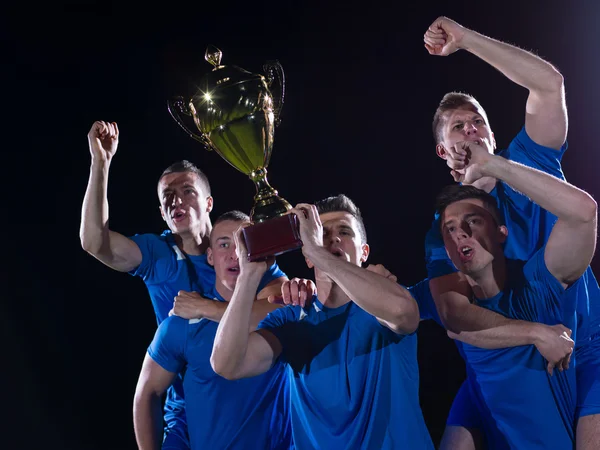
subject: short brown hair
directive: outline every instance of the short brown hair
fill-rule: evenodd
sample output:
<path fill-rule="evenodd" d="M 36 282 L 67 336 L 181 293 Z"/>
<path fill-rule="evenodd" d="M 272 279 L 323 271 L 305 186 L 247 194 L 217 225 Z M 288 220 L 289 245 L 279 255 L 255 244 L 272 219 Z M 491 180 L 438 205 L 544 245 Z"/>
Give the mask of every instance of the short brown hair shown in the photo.
<path fill-rule="evenodd" d="M 485 111 L 478 101 L 472 96 L 468 94 L 460 92 L 450 92 L 445 94 L 435 112 L 432 125 L 432 129 L 436 145 L 443 141 L 443 128 L 445 124 L 445 113 L 468 106 L 475 106 L 483 117 L 489 127 L 489 123 L 487 115 Z"/>
<path fill-rule="evenodd" d="M 366 230 L 360 210 L 354 203 L 353 201 L 343 194 L 339 194 L 339 195 L 326 198 L 315 203 L 317 210 L 320 215 L 325 213 L 334 212 L 345 212 L 353 216 L 356 220 L 359 226 L 359 230 L 362 244 L 366 244 L 367 240 Z"/>
<path fill-rule="evenodd" d="M 206 175 L 194 164 L 187 160 L 183 160 L 174 163 L 165 169 L 159 178 L 159 182 L 165 176 L 172 173 L 178 173 L 189 172 L 193 173 L 197 175 L 204 190 L 207 196 L 211 196 L 211 191 L 209 181 Z"/>

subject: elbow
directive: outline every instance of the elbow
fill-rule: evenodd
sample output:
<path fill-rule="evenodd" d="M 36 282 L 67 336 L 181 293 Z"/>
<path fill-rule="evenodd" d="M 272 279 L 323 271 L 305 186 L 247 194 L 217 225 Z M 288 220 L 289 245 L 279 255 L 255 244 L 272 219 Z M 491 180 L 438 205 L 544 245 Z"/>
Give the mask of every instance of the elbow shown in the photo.
<path fill-rule="evenodd" d="M 216 374 L 228 380 L 232 381 L 237 380 L 241 378 L 236 372 L 232 366 L 225 361 L 223 361 L 217 356 L 213 353 L 210 359 L 210 363 L 213 370 Z"/>
<path fill-rule="evenodd" d="M 92 255 L 98 254 L 100 250 L 100 246 L 97 240 L 89 236 L 89 234 L 82 230 L 80 233 L 80 239 L 81 245 L 83 250 Z"/>
<path fill-rule="evenodd" d="M 562 93 L 564 90 L 564 78 L 562 74 L 556 69 L 552 67 L 552 72 L 549 78 L 548 85 L 549 90 Z"/>
<path fill-rule="evenodd" d="M 419 310 L 416 302 L 411 298 L 410 303 L 398 311 L 394 320 L 394 330 L 396 333 L 407 334 L 412 334 L 417 330 L 420 320 Z"/>
<path fill-rule="evenodd" d="M 598 207 L 597 203 L 592 196 L 584 192 L 584 198 L 582 202 L 582 206 L 580 210 L 582 215 L 582 220 L 586 223 L 591 223 L 597 221 Z"/>

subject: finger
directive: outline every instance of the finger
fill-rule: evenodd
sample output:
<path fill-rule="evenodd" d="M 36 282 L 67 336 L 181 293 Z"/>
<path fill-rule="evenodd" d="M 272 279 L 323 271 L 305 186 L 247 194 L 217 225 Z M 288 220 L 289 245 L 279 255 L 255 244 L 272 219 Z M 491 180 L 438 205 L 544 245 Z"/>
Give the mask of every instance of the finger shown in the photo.
<path fill-rule="evenodd" d="M 168 316 L 170 316 L 175 315 L 174 311 L 175 310 L 171 309 L 168 314 Z"/>
<path fill-rule="evenodd" d="M 458 143 L 453 146 L 451 146 L 446 149 L 450 157 L 451 157 L 455 160 L 460 161 L 464 161 L 466 158 L 466 152 L 459 143 Z"/>
<path fill-rule="evenodd" d="M 296 306 L 300 303 L 299 292 L 299 284 L 297 279 L 293 279 L 290 283 L 290 293 L 291 301 L 294 306 Z"/>
<path fill-rule="evenodd" d="M 553 374 L 553 364 L 550 362 L 548 362 L 547 369 L 547 371 L 551 377 Z"/>
<path fill-rule="evenodd" d="M 293 208 L 288 212 L 293 213 L 297 216 L 299 222 L 303 222 L 307 220 L 307 212 L 305 208 L 303 208 L 299 205 L 297 205 L 297 206 Z"/>
<path fill-rule="evenodd" d="M 464 175 L 463 175 L 457 171 L 453 170 L 451 170 L 451 174 L 455 182 L 462 182 L 464 179 Z"/>
<path fill-rule="evenodd" d="M 283 296 L 269 295 L 267 299 L 269 303 L 273 304 L 277 304 L 282 305 L 284 304 Z"/>
<path fill-rule="evenodd" d="M 394 282 L 397 282 L 397 278 L 396 276 L 392 274 L 392 275 L 388 277 L 388 278 Z"/>
<path fill-rule="evenodd" d="M 315 295 L 317 294 L 317 290 L 316 285 L 312 280 L 304 280 L 306 281 L 307 293 L 307 298 L 311 298 Z"/>
<path fill-rule="evenodd" d="M 119 129 L 116 122 L 112 122 L 112 124 L 115 130 L 115 135 L 117 139 L 119 136 Z"/>
<path fill-rule="evenodd" d="M 243 234 L 243 230 L 247 225 L 242 224 L 236 231 L 234 234 L 234 242 L 236 246 L 236 251 L 239 255 L 243 255 L 247 257 L 248 253 Z"/>
<path fill-rule="evenodd" d="M 437 54 L 436 53 L 435 49 L 427 44 L 424 45 L 429 54 L 433 55 Z"/>
<path fill-rule="evenodd" d="M 440 34 L 436 34 L 428 32 L 424 35 L 424 41 L 428 44 L 432 46 L 436 46 L 443 47 L 446 43 L 446 39 Z"/>
<path fill-rule="evenodd" d="M 319 226 L 322 226 L 320 215 L 316 206 L 316 205 L 312 204 L 310 209 L 312 213 L 314 222 Z"/>
<path fill-rule="evenodd" d="M 561 368 L 562 370 L 566 370 L 569 368 L 570 354 L 566 356 L 566 357 L 562 359 L 561 364 Z"/>
<path fill-rule="evenodd" d="M 300 283 L 299 284 L 299 304 L 303 309 L 305 305 L 307 300 L 307 288 L 306 283 L 302 282 Z"/>
<path fill-rule="evenodd" d="M 284 304 L 288 305 L 291 304 L 291 300 L 290 287 L 291 282 L 289 281 L 285 281 L 281 286 L 281 296 Z"/>

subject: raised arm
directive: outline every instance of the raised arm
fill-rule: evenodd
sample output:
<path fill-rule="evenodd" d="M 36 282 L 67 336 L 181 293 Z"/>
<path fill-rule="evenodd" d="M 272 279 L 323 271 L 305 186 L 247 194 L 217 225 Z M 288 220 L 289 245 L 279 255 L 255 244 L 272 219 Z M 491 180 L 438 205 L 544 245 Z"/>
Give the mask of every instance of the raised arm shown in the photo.
<path fill-rule="evenodd" d="M 597 204 L 591 196 L 577 187 L 543 172 L 491 154 L 487 153 L 483 147 L 471 142 L 463 142 L 456 145 L 458 151 L 463 151 L 468 156 L 469 162 L 464 174 L 453 173 L 457 181 L 470 182 L 484 176 L 497 178 L 528 197 L 542 208 L 555 215 L 558 219 L 552 230 L 545 249 L 545 262 L 548 269 L 565 287 L 577 280 L 589 266 L 595 250 L 597 229 Z"/>
<path fill-rule="evenodd" d="M 133 409 L 134 429 L 137 443 L 140 450 L 160 450 L 162 442 L 162 407 L 161 396 L 172 383 L 177 374 L 167 371 L 158 364 L 146 353 L 136 389 L 134 399 Z"/>
<path fill-rule="evenodd" d="M 281 352 L 281 345 L 278 339 L 271 333 L 265 330 L 254 331 L 249 334 L 251 318 L 251 313 L 257 289 L 267 266 L 265 262 L 251 263 L 247 261 L 247 251 L 240 228 L 235 235 L 236 250 L 239 258 L 240 271 L 232 298 L 218 326 L 211 357 L 211 366 L 216 373 L 227 379 L 232 380 L 254 376 L 264 373 L 270 369 Z"/>
<path fill-rule="evenodd" d="M 383 276 L 375 270 L 368 270 L 341 259 L 329 252 L 323 245 L 323 229 L 316 206 L 307 204 L 299 204 L 292 210 L 297 216 L 300 223 L 300 232 L 303 243 L 303 253 L 318 269 L 324 272 L 360 307 L 377 318 L 382 324 L 397 333 L 409 334 L 415 331 L 419 322 L 419 310 L 416 302 L 408 291 L 397 283 L 394 279 Z"/>
<path fill-rule="evenodd" d="M 142 255 L 138 245 L 128 238 L 108 228 L 109 211 L 107 193 L 108 177 L 111 161 L 117 149 L 119 133 L 117 124 L 97 121 L 92 126 L 88 134 L 88 139 L 91 155 L 90 175 L 83 203 L 80 231 L 80 238 L 83 249 L 109 267 L 122 272 L 127 272 L 139 266 L 142 260 Z"/>
<path fill-rule="evenodd" d="M 501 42 L 468 29 L 445 17 L 439 17 L 430 26 L 424 35 L 425 47 L 431 55 L 446 56 L 461 48 L 475 55 L 498 70 L 511 80 L 529 91 L 526 107 L 525 127 L 528 135 L 538 144 L 559 150 L 566 139 L 568 124 L 564 90 L 563 77 L 554 66 L 535 55 L 512 45 Z"/>

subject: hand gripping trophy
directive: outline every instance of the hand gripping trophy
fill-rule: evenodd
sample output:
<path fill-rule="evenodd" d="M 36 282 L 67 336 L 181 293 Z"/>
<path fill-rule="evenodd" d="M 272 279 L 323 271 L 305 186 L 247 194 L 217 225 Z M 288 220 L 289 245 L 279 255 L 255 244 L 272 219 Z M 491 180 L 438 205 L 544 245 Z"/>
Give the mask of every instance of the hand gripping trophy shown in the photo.
<path fill-rule="evenodd" d="M 179 96 L 168 102 L 168 109 L 175 121 L 193 138 L 200 142 L 207 150 L 213 150 L 235 168 L 248 176 L 257 186 L 250 218 L 253 224 L 243 230 L 250 261 L 258 261 L 302 247 L 296 215 L 285 213 L 292 207 L 268 182 L 266 177 L 274 140 L 274 130 L 279 121 L 284 95 L 284 75 L 281 65 L 277 62 L 264 64 L 265 76 L 251 73 L 238 67 L 221 65 L 222 51 L 209 45 L 204 58 L 215 67 L 200 82 L 200 89 L 189 100 Z"/>

